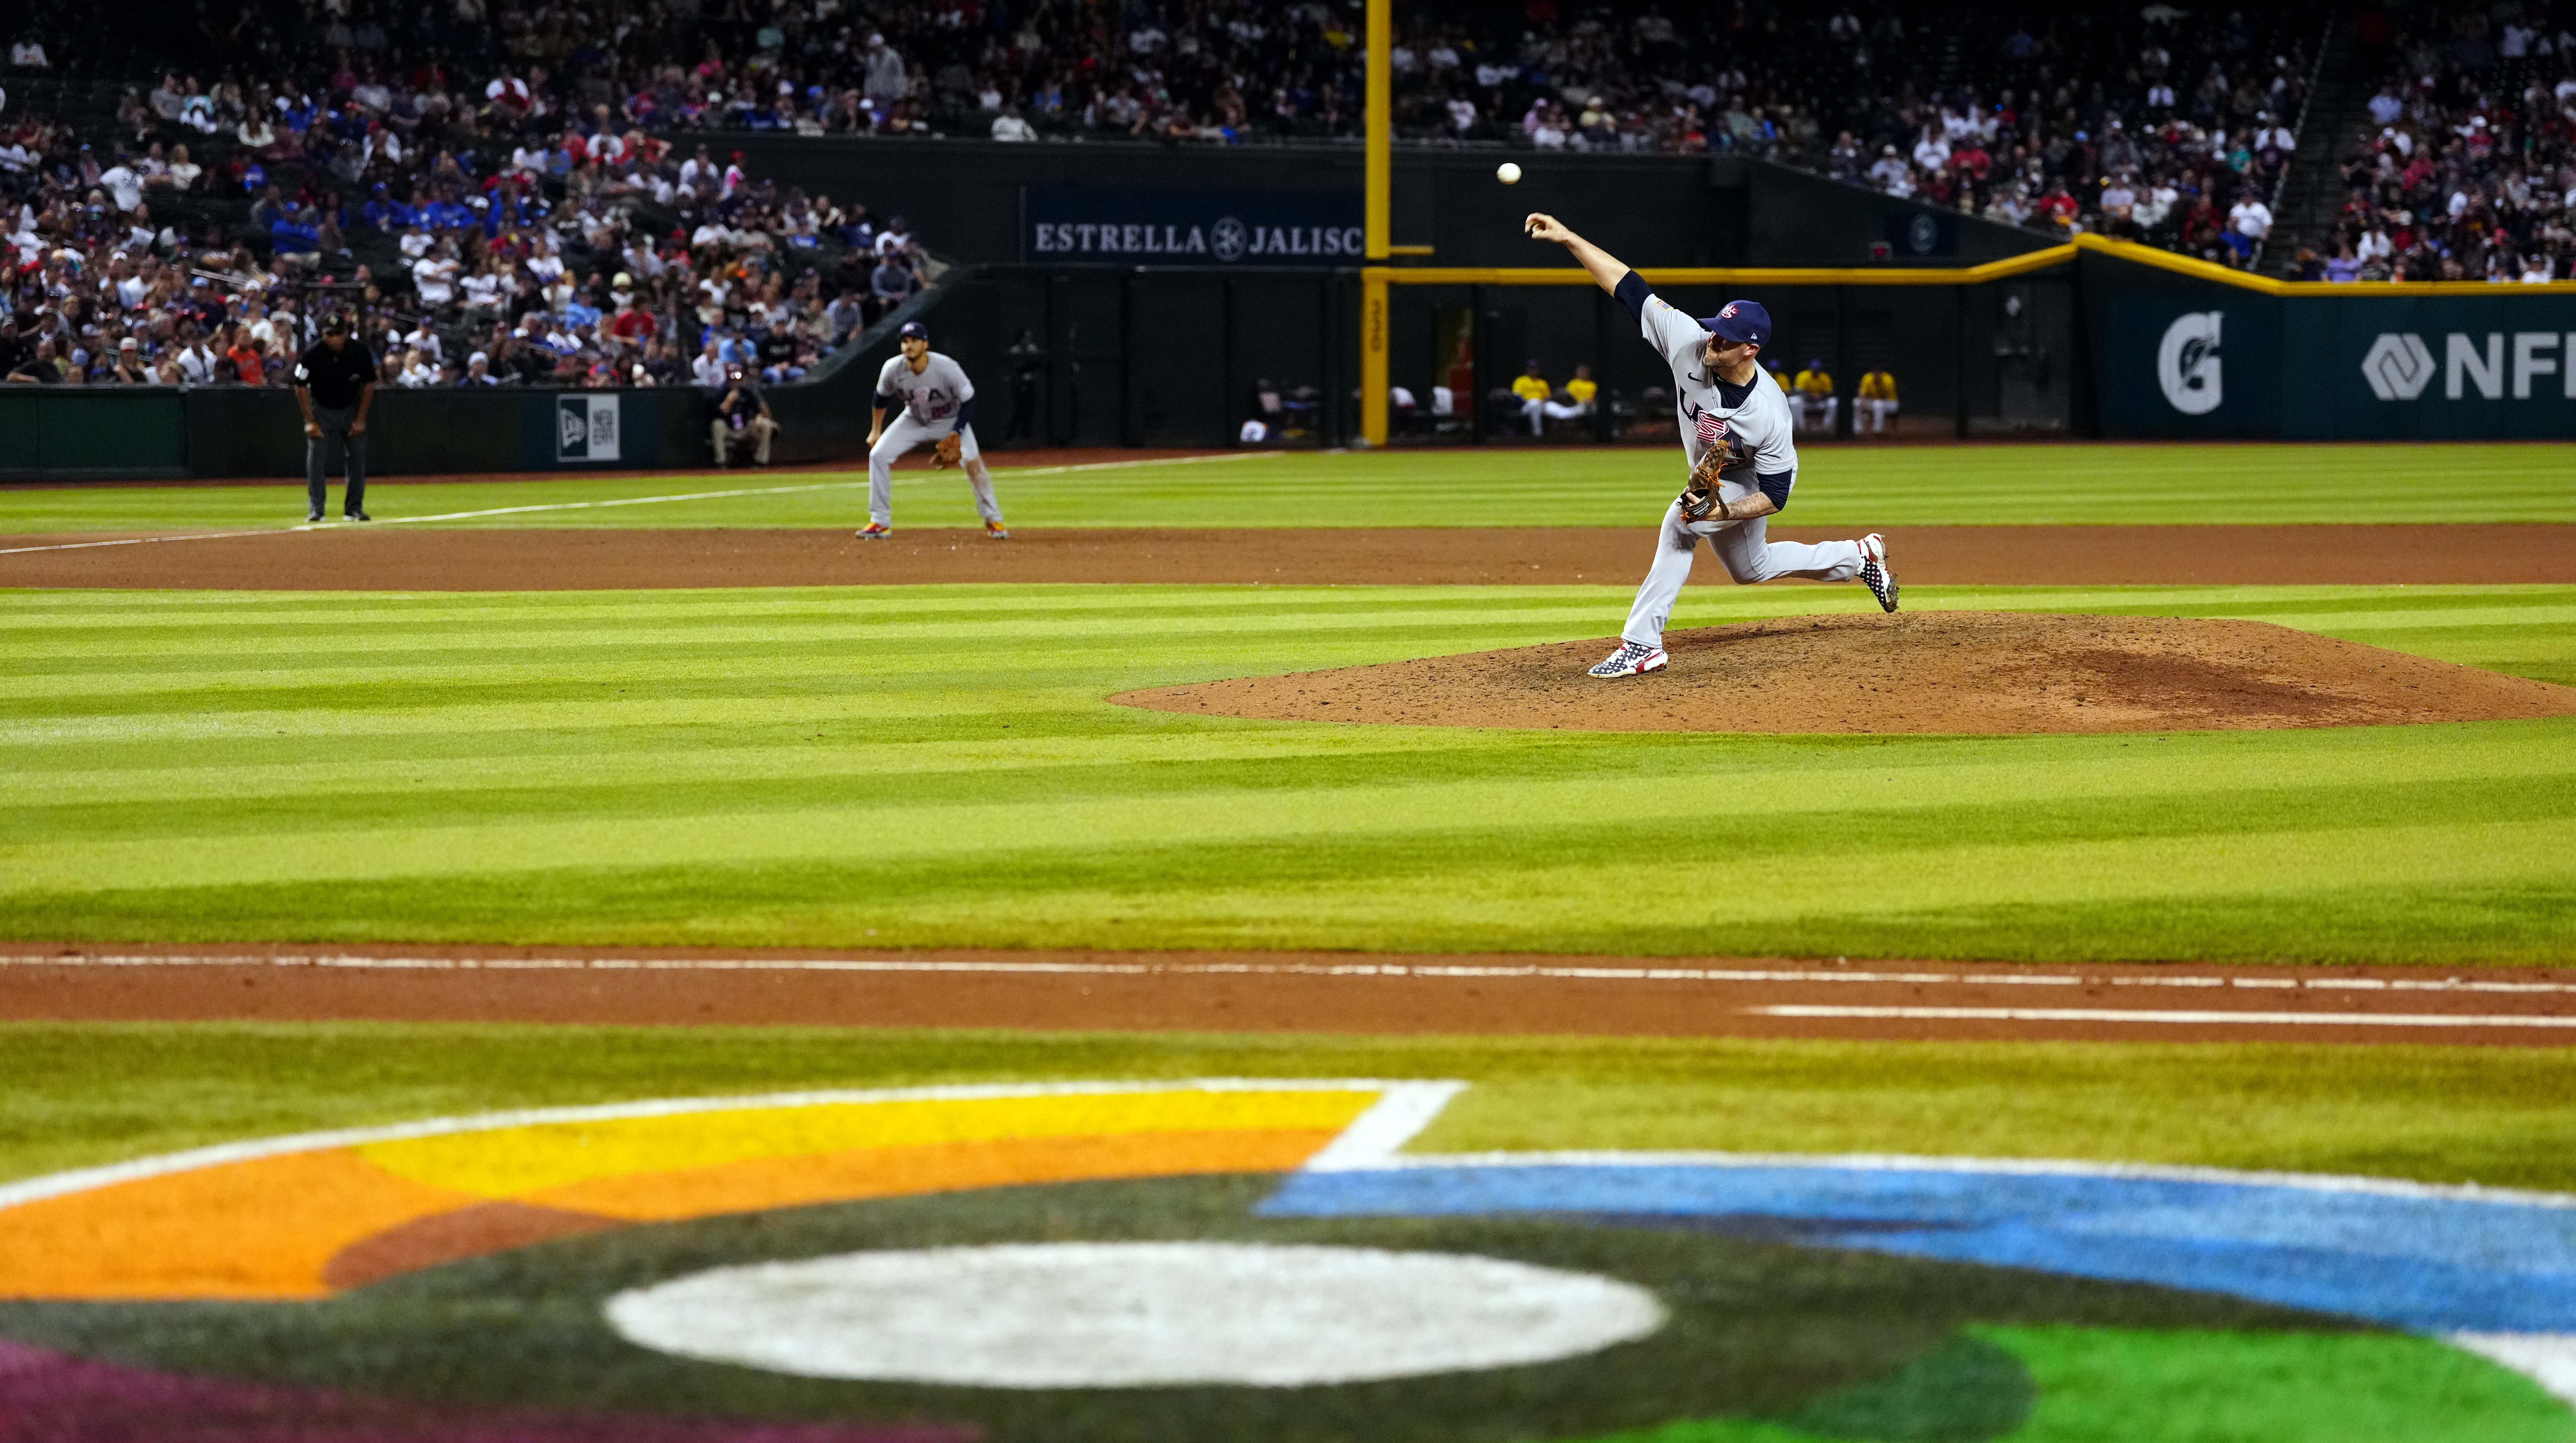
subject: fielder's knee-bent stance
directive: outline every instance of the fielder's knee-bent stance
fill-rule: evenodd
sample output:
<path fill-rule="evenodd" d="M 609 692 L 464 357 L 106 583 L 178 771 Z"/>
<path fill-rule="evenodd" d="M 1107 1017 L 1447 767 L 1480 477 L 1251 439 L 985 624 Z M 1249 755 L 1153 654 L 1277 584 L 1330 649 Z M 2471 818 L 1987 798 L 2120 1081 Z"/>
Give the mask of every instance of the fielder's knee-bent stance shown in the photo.
<path fill-rule="evenodd" d="M 891 467 L 898 458 L 920 444 L 934 445 L 934 468 L 963 464 L 989 538 L 1009 539 L 972 426 L 974 388 L 954 359 L 930 350 L 927 328 L 915 321 L 901 327 L 900 355 L 887 361 L 879 376 L 869 440 L 871 523 L 856 534 L 864 540 L 891 535 Z M 888 412 L 898 412 L 889 424 Z"/>
<path fill-rule="evenodd" d="M 1691 464 L 1691 484 L 1665 513 L 1654 560 L 1621 631 L 1621 647 L 1590 671 L 1597 677 L 1623 677 L 1665 668 L 1662 633 L 1703 537 L 1737 584 L 1749 584 L 1784 577 L 1865 582 L 1886 612 L 1897 610 L 1898 593 L 1880 536 L 1815 544 L 1768 541 L 1766 518 L 1786 507 L 1794 483 L 1797 461 L 1787 397 L 1758 366 L 1756 356 L 1771 337 L 1768 313 L 1754 301 L 1731 301 L 1714 316 L 1694 319 L 1656 298 L 1636 273 L 1546 214 L 1532 213 L 1524 223 L 1529 236 L 1563 243 L 1600 285 L 1624 303 L 1670 366 L 1684 450 Z"/>

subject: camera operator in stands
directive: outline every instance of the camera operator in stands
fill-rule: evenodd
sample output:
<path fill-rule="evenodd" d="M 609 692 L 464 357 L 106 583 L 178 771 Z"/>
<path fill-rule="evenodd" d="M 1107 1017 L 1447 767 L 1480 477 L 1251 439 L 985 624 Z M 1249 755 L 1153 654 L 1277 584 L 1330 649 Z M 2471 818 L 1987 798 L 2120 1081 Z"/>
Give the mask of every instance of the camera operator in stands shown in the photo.
<path fill-rule="evenodd" d="M 741 362 L 729 364 L 711 428 L 715 464 L 720 468 L 729 465 L 735 446 L 749 446 L 755 465 L 769 465 L 771 440 L 777 426 L 760 388 Z"/>

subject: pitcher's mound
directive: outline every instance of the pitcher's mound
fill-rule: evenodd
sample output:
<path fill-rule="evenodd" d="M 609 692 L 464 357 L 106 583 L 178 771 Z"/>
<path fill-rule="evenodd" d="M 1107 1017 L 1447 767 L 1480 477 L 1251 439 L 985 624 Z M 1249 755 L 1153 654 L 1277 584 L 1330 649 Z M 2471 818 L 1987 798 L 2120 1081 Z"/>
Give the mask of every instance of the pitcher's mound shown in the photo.
<path fill-rule="evenodd" d="M 1800 617 L 1671 633 L 1668 671 L 1607 682 L 1585 674 L 1616 642 L 1590 641 L 1127 692 L 1110 701 L 1161 710 L 1292 720 L 1593 730 L 1824 733 L 2045 733 L 2345 726 L 2576 715 L 2576 689 L 2501 675 L 2251 621 L 1951 612 Z"/>

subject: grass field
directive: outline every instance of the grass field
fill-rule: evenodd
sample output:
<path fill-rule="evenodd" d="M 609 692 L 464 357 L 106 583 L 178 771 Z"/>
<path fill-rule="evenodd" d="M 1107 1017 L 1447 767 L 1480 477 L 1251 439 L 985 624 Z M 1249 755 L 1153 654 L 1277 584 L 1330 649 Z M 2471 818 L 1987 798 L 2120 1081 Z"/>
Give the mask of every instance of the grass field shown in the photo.
<path fill-rule="evenodd" d="M 2244 445 L 2179 446 L 2019 445 L 1942 448 L 1809 448 L 1787 521 L 1811 525 L 2405 523 L 2576 522 L 2576 450 L 2553 444 L 2493 444 L 2468 449 L 2435 498 L 2387 480 L 2385 447 Z M 1666 448 L 1269 454 L 1213 462 L 1020 471 L 995 452 L 997 487 L 1013 524 L 1037 527 L 1291 527 L 1647 525 L 1678 484 L 1677 462 Z M 398 478 L 370 484 L 368 509 L 380 522 L 433 517 L 447 526 L 650 527 L 795 527 L 857 525 L 865 520 L 866 474 L 739 470 L 643 477 L 406 485 Z M 0 490 L 0 533 L 155 532 L 283 526 L 302 521 L 303 489 L 295 483 L 269 486 L 114 487 Z M 974 526 L 966 488 L 956 478 L 915 470 L 897 473 L 899 526 Z M 745 491 L 695 500 L 637 500 Z"/>
<path fill-rule="evenodd" d="M 2023 1043 L 1910 1044 L 1629 1039 L 1369 1039 L 1230 1034 L 1105 1034 L 744 1028 L 589 1028 L 366 1024 L 17 1024 L 0 1033 L 0 1180 L 251 1137 L 501 1110 L 638 1098 L 1054 1079 L 1175 1079 L 1207 1076 L 1449 1078 L 1472 1082 L 1415 1146 L 1435 1153 L 1620 1148 L 2067 1158 L 2297 1171 L 2576 1192 L 2576 1054 L 2564 1049 Z"/>
<path fill-rule="evenodd" d="M 2576 860 L 2576 723 L 2554 720 L 2385 729 L 1997 738 L 1714 737 L 1331 726 L 1188 717 L 1109 706 L 1100 697 L 1133 687 L 1607 635 L 1626 602 L 1623 588 L 930 587 L 517 595 L 17 594 L 0 617 L 0 931 L 21 938 L 445 939 L 536 942 L 1541 950 L 1687 954 L 2565 962 Z M 2576 596 L 2563 587 L 1909 590 L 1910 605 L 2249 617 L 2561 682 L 2576 681 Z M 1849 590 L 1692 591 L 1676 625 L 1867 605 Z M 1721 897 L 1689 885 L 1715 868 L 1738 883 Z"/>
<path fill-rule="evenodd" d="M 1596 1038 L 1574 1017 L 1553 1037 L 223 1022 L 0 1024 L 0 1385 L 0 1434 L 227 1443 L 249 1436 L 838 1443 L 1157 1443 L 1167 1438 L 1419 1443 L 2576 1443 L 2576 1210 L 2443 1184 L 2576 1192 L 2576 1048 Z M 1631 596 L 1624 578 L 1576 587 L 938 586 L 510 594 L 0 590 L 0 939 L 498 943 L 1267 949 L 2576 966 L 2576 718 L 2431 726 L 2077 736 L 1747 736 L 1342 726 L 1178 715 L 1106 704 L 1131 688 L 1609 636 Z M 613 1331 L 610 1299 L 717 1269 L 847 1254 L 1186 1240 L 1474 1255 L 1635 1284 L 1666 1311 L 1651 1337 L 1537 1364 L 1314 1387 L 1009 1388 L 736 1366 Z M 2422 522 L 2421 488 L 2380 483 L 2384 447 L 2010 447 L 1810 450 L 1791 524 Z M 1329 454 L 1001 475 L 1013 523 L 1028 526 L 1637 525 L 1674 486 L 1664 451 Z M 1463 1081 L 1397 1165 L 1344 1171 L 1207 1150 L 1289 1132 L 942 1132 L 854 1145 L 812 1098 L 750 1122 L 730 1103 L 665 1131 L 654 1099 L 1212 1077 Z M 1906 607 L 2256 619 L 2413 654 L 2576 686 L 2576 586 L 1908 587 Z M 863 474 L 739 473 L 378 487 L 380 524 L 511 528 L 855 525 Z M 0 490 L 0 534 L 262 530 L 302 516 L 300 486 Z M 2576 450 L 2474 447 L 2439 499 L 2446 522 L 2576 522 Z M 498 1141 L 464 1125 L 384 1152 L 334 1142 L 67 1184 L 57 1174 L 249 1139 L 595 1104 L 637 1104 L 626 1124 L 520 1117 Z M 1673 625 L 1875 609 L 1856 587 L 1688 590 Z M 972 524 L 954 478 L 904 475 L 901 525 Z M 201 1291 L 120 1290 L 111 1280 L 189 1266 Z M 2347 1181 L 2139 1174 L 2133 1165 L 2332 1175 Z M 783 1178 L 770 1202 L 717 1205 L 723 1178 Z M 604 1180 L 596 1191 L 467 1186 L 489 1175 Z M 227 1288 L 243 1277 L 320 1279 L 312 1294 Z M 1378 1083 L 1297 1092 L 1364 1108 Z M 957 1096 L 885 1107 L 1038 1107 Z"/>

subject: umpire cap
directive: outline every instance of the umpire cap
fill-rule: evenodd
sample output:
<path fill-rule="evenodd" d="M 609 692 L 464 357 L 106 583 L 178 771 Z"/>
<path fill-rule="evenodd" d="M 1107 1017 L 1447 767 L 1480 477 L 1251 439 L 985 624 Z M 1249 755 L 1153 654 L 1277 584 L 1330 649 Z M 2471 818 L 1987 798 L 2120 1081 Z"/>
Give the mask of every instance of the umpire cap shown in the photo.
<path fill-rule="evenodd" d="M 1701 326 L 1729 343 L 1767 345 L 1772 335 L 1772 323 L 1765 307 L 1752 300 L 1735 300 L 1722 307 L 1716 315 L 1697 319 Z"/>

